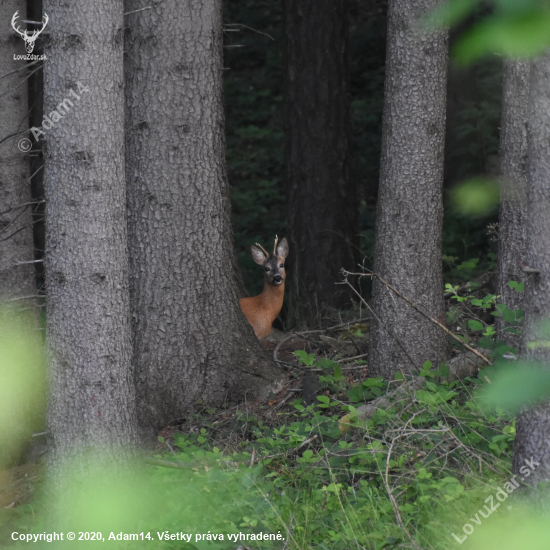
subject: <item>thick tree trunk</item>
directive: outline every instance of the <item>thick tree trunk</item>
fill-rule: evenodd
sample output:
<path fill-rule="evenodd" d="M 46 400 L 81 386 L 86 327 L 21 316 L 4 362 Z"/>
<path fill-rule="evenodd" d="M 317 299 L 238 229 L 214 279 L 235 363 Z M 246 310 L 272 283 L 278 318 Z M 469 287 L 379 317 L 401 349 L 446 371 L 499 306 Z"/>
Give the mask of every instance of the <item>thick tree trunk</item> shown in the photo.
<path fill-rule="evenodd" d="M 26 78 L 28 73 L 26 60 L 14 60 L 14 55 L 22 55 L 26 53 L 24 40 L 12 30 L 9 23 L 17 10 L 18 12 L 17 24 L 22 31 L 26 29 L 26 24 L 21 22 L 26 19 L 26 2 L 21 0 L 7 0 L 0 3 L 0 20 L 3 26 L 3 31 L 1 35 L 0 70 L 2 77 L 0 90 L 3 97 L 0 100 L 0 303 L 6 299 L 17 300 L 18 305 L 30 308 L 36 305 L 34 298 L 20 299 L 36 295 L 32 222 L 33 205 L 31 196 L 29 160 L 28 153 L 31 143 L 23 132 L 28 128 L 28 99 Z"/>
<path fill-rule="evenodd" d="M 540 271 L 530 275 L 526 283 L 525 300 L 525 312 L 522 342 L 522 355 L 526 358 L 541 361 L 547 368 L 550 363 L 550 348 L 548 344 L 550 337 L 549 321 L 550 317 L 550 152 L 548 145 L 550 141 L 550 51 L 542 57 L 534 61 L 531 69 L 528 138 L 529 155 L 528 170 L 528 209 L 526 221 L 527 231 L 526 266 Z M 525 481 L 534 485 L 539 481 L 550 480 L 550 403 L 546 403 L 519 415 L 517 420 L 513 462 L 513 473 L 521 474 L 520 468 L 526 465 L 525 461 L 533 460 L 539 464 Z"/>
<path fill-rule="evenodd" d="M 58 118 L 55 113 L 65 113 L 53 128 L 45 123 L 46 251 L 47 332 L 49 351 L 51 385 L 48 418 L 54 459 L 63 458 L 84 447 L 115 453 L 134 444 L 137 437 L 134 396 L 127 259 L 126 205 L 124 167 L 123 12 L 123 0 L 72 1 L 44 0 L 44 10 L 50 17 L 44 67 L 44 111 L 52 121 Z"/>
<path fill-rule="evenodd" d="M 518 293 L 507 285 L 511 281 L 522 282 L 527 278 L 521 266 L 525 258 L 525 228 L 527 213 L 527 167 L 528 159 L 527 136 L 527 126 L 529 99 L 529 85 L 530 63 L 526 61 L 509 60 L 504 63 L 503 98 L 503 107 L 500 144 L 500 181 L 501 197 L 499 217 L 499 245 L 497 271 L 497 294 L 501 296 L 499 301 L 514 311 L 523 307 L 523 293 Z M 513 346 L 519 346 L 520 336 L 505 331 L 506 325 L 502 317 L 497 317 L 496 322 L 498 338 Z"/>
<path fill-rule="evenodd" d="M 287 193 L 290 229 L 290 243 L 293 293 L 302 313 L 317 304 L 339 307 L 349 302 L 349 297 L 335 283 L 342 279 L 340 272 L 342 267 L 352 271 L 354 267 L 354 245 L 356 241 L 358 209 L 355 184 L 350 178 L 350 114 L 349 110 L 347 32 L 347 1 L 319 0 L 284 0 L 286 117 L 287 140 L 286 149 Z"/>
<path fill-rule="evenodd" d="M 127 170 L 132 315 L 135 341 L 136 387 L 141 428 L 150 432 L 181 418 L 200 401 L 218 405 L 265 395 L 281 379 L 281 375 L 260 346 L 239 307 L 233 267 L 234 257 L 228 185 L 226 177 L 222 88 L 222 25 L 220 0 L 167 0 L 142 11 L 150 2 L 128 0 L 126 6 L 128 33 L 126 38 Z"/>
<path fill-rule="evenodd" d="M 442 194 L 448 37 L 445 31 L 427 32 L 417 18 L 439 4 L 439 0 L 413 0 L 406 2 L 392 0 L 389 4 L 388 36 L 380 185 L 378 198 L 374 266 L 375 271 L 434 318 L 443 321 L 444 317 L 441 246 L 443 213 Z M 446 358 L 447 342 L 441 330 L 421 316 L 376 279 L 373 286 L 373 309 L 378 318 L 373 321 L 371 332 L 370 365 L 372 370 L 391 378 L 397 370 L 411 371 L 428 360 L 438 363 Z"/>

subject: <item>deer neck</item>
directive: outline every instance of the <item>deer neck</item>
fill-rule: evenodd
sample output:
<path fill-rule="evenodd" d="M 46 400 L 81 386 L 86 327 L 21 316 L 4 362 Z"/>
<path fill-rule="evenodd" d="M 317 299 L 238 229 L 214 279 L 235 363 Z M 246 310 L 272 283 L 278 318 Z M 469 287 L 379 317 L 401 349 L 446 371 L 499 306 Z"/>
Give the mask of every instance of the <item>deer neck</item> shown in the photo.
<path fill-rule="evenodd" d="M 279 313 L 283 303 L 285 282 L 279 285 L 271 285 L 266 281 L 264 285 L 264 289 L 262 293 L 262 302 L 267 306 L 274 311 L 273 319 L 275 319 Z"/>

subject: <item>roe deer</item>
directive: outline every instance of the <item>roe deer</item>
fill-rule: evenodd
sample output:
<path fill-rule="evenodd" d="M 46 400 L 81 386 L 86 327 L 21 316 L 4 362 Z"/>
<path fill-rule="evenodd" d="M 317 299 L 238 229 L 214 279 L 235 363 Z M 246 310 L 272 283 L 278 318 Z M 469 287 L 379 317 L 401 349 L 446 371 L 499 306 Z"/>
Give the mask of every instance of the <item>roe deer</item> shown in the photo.
<path fill-rule="evenodd" d="M 240 299 L 240 306 L 248 321 L 253 328 L 258 339 L 263 339 L 272 331 L 272 324 L 278 315 L 283 305 L 285 277 L 284 261 L 289 251 L 288 243 L 285 237 L 279 244 L 276 236 L 274 245 L 273 254 L 269 255 L 259 243 L 251 247 L 252 256 L 255 262 L 264 267 L 264 288 L 262 293 L 257 296 Z"/>

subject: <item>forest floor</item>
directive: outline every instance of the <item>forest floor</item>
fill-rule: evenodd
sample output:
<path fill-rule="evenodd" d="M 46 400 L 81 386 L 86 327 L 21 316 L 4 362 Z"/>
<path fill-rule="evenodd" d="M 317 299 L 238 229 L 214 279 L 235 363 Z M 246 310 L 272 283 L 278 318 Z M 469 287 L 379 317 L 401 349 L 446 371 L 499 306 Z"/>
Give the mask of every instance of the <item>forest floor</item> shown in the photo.
<path fill-rule="evenodd" d="M 488 410 L 480 397 L 491 375 L 477 356 L 454 342 L 453 357 L 443 369 L 426 363 L 418 376 L 397 376 L 392 382 L 370 375 L 367 358 L 369 318 L 357 309 L 324 320 L 326 327 L 286 334 L 276 331 L 262 343 L 288 375 L 284 390 L 264 401 L 217 409 L 204 407 L 181 424 L 167 427 L 159 433 L 157 448 L 145 458 L 149 470 L 170 511 L 154 522 L 157 530 L 181 530 L 211 532 L 283 533 L 285 544 L 248 543 L 250 548 L 345 550 L 349 548 L 452 548 L 466 533 L 463 526 L 511 476 L 511 453 L 514 431 L 513 416 L 502 410 Z M 42 529 L 43 506 L 37 495 L 43 476 L 43 465 L 30 462 L 0 473 L 0 546 L 12 544 L 9 534 L 14 531 Z M 492 350 L 478 347 L 492 332 L 482 287 L 459 287 L 447 292 L 448 318 L 473 348 L 491 356 Z M 495 522 L 487 519 L 467 536 L 482 541 Z M 234 542 L 219 545 L 204 542 L 171 548 L 238 548 Z M 511 515 L 509 508 L 494 515 L 505 521 Z M 143 541 L 148 548 L 170 547 Z M 178 487 L 177 497 L 165 496 Z"/>

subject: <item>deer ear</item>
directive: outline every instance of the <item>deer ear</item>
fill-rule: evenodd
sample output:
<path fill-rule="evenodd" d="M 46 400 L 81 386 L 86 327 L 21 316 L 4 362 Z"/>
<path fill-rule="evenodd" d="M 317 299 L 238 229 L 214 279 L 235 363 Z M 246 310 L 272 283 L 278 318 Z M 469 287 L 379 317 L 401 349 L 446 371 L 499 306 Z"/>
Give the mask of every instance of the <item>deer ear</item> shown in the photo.
<path fill-rule="evenodd" d="M 287 241 L 285 237 L 278 245 L 276 249 L 276 252 L 278 256 L 283 258 L 284 259 L 285 259 L 289 252 L 289 246 Z"/>
<path fill-rule="evenodd" d="M 255 246 L 251 246 L 251 251 L 253 260 L 258 264 L 260 265 L 264 265 L 266 259 L 267 259 L 263 251 L 258 248 Z"/>

